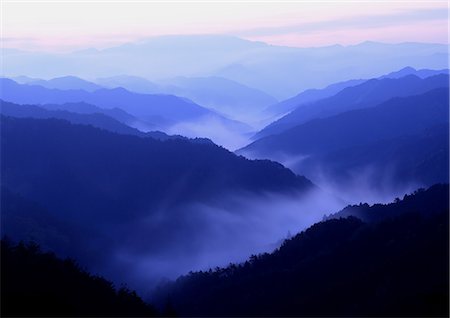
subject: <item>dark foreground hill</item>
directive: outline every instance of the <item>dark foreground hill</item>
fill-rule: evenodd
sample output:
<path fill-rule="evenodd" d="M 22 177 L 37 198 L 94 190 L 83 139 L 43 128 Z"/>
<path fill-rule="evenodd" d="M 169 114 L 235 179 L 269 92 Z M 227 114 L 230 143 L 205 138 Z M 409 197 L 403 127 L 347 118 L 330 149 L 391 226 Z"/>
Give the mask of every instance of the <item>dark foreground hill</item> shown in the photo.
<path fill-rule="evenodd" d="M 332 219 L 314 225 L 305 231 L 284 242 L 281 247 L 272 253 L 251 257 L 247 262 L 204 272 L 197 272 L 181 277 L 175 282 L 159 288 L 157 295 L 162 299 L 169 299 L 181 315 L 192 316 L 398 316 L 420 317 L 448 316 L 449 301 L 448 186 L 435 186 L 425 192 L 420 191 L 398 202 L 386 205 L 383 210 L 383 219 L 373 223 L 366 223 L 355 217 Z M 358 208 L 366 214 L 378 213 L 379 206 L 371 207 L 364 205 Z"/>
<path fill-rule="evenodd" d="M 122 316 L 154 317 L 159 315 L 153 307 L 147 304 L 133 292 L 124 287 L 117 290 L 112 283 L 99 276 L 93 276 L 79 267 L 76 262 L 70 259 L 61 260 L 53 254 L 41 252 L 37 245 L 33 244 L 26 245 L 22 243 L 14 245 L 4 238 L 1 242 L 1 317 L 21 316 L 28 316 L 58 316 L 62 317 L 73 316 L 79 317 L 84 316 Z"/>

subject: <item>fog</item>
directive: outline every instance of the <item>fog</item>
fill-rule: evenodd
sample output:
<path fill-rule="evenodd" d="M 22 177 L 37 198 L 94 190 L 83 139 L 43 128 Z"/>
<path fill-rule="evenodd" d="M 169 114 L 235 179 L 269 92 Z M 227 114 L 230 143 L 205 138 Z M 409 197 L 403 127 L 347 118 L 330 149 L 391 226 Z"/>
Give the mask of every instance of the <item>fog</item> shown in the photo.
<path fill-rule="evenodd" d="M 296 234 L 322 219 L 326 215 L 337 212 L 349 204 L 367 203 L 371 204 L 392 202 L 396 198 L 412 192 L 422 185 L 416 182 L 406 183 L 396 183 L 394 167 L 378 167 L 367 165 L 356 169 L 344 177 L 335 179 L 325 168 L 319 165 L 307 168 L 303 164 L 311 156 L 277 153 L 270 158 L 278 161 L 298 174 L 308 177 L 317 187 L 307 193 L 288 195 L 236 193 L 225 195 L 218 201 L 210 202 L 197 202 L 168 209 L 164 207 L 157 211 L 148 211 L 145 218 L 137 219 L 110 230 L 118 237 L 109 243 L 111 248 L 102 263 L 94 264 L 93 269 L 118 283 L 125 282 L 148 300 L 154 287 L 165 281 L 172 280 L 191 271 L 204 270 L 227 265 L 231 262 L 243 262 L 253 254 L 274 251 L 286 237 Z M 231 128 L 216 118 L 205 117 L 198 121 L 174 125 L 168 133 L 184 135 L 190 137 L 208 137 L 218 144 L 230 149 L 237 149 L 248 143 L 248 136 L 239 124 Z"/>
<path fill-rule="evenodd" d="M 225 266 L 232 262 L 242 262 L 253 254 L 272 251 L 280 245 L 282 241 L 291 234 L 295 234 L 322 219 L 324 215 L 337 211 L 346 206 L 345 202 L 320 189 L 316 188 L 306 193 L 288 196 L 265 193 L 260 195 L 234 194 L 223 197 L 219 202 L 204 203 L 198 202 L 185 205 L 169 210 L 149 211 L 146 217 L 129 222 L 111 230 L 115 237 L 108 243 L 110 247 L 100 262 L 96 264 L 89 264 L 90 269 L 114 280 L 116 284 L 125 282 L 145 297 L 149 297 L 153 288 L 159 283 L 169 279 L 174 279 L 190 271 L 205 270 L 219 266 Z"/>
<path fill-rule="evenodd" d="M 238 150 L 237 153 L 251 159 L 264 159 L 273 160 L 279 162 L 291 170 L 295 173 L 306 177 L 323 190 L 338 198 L 350 204 L 367 203 L 371 204 L 392 202 L 396 198 L 412 192 L 419 188 L 427 186 L 412 178 L 398 178 L 398 174 L 401 168 L 398 164 L 391 163 L 387 164 L 361 163 L 344 168 L 339 169 L 333 166 L 336 162 L 323 162 L 318 158 L 309 154 L 290 154 L 285 152 L 275 151 L 267 155 L 262 155 L 247 149 L 242 150 Z"/>
<path fill-rule="evenodd" d="M 248 144 L 250 137 L 253 133 L 252 128 L 245 124 L 231 120 L 227 122 L 216 116 L 202 116 L 199 120 L 182 122 L 171 126 L 167 129 L 165 129 L 165 132 L 171 135 L 181 135 L 190 138 L 207 138 L 211 140 L 216 144 L 233 151 L 242 147 Z"/>
<path fill-rule="evenodd" d="M 393 167 L 385 167 L 382 169 L 373 165 L 368 165 L 350 172 L 344 181 L 342 178 L 337 180 L 324 172 L 319 167 L 316 171 L 312 171 L 307 175 L 319 186 L 326 191 L 340 198 L 346 202 L 353 204 L 364 203 L 372 204 L 379 203 L 387 203 L 391 202 L 396 198 L 402 198 L 406 193 L 411 193 L 419 188 L 426 186 L 416 181 L 411 181 L 399 182 L 395 178 L 395 172 Z"/>

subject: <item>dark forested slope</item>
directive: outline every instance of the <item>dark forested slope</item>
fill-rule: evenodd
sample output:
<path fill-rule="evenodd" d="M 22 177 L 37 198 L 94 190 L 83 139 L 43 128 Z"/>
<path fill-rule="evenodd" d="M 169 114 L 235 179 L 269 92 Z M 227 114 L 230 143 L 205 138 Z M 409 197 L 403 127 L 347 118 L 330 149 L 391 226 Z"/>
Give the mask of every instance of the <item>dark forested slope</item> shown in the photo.
<path fill-rule="evenodd" d="M 279 164 L 268 161 L 252 161 L 236 155 L 211 143 L 196 143 L 178 139 L 163 141 L 147 138 L 116 134 L 87 126 L 70 124 L 65 121 L 53 119 L 24 119 L 1 117 L 1 150 L 3 155 L 1 164 L 2 184 L 12 191 L 23 195 L 53 210 L 62 210 L 68 218 L 71 215 L 79 220 L 86 216 L 130 217 L 130 213 L 149 211 L 162 203 L 169 206 L 184 201 L 221 197 L 229 192 L 240 191 L 258 192 L 271 191 L 303 191 L 311 188 L 312 184 L 305 178 L 297 176 Z"/>
<path fill-rule="evenodd" d="M 116 290 L 113 284 L 101 277 L 92 275 L 80 268 L 75 261 L 68 259 L 63 260 L 58 258 L 53 254 L 41 252 L 37 245 L 33 244 L 26 245 L 22 243 L 15 245 L 6 240 L 1 240 L 1 313 L 2 317 L 18 316 L 43 317 L 58 316 L 62 317 L 71 316 L 79 317 L 84 316 L 117 316 L 121 317 L 128 316 L 149 317 L 160 316 L 152 306 L 147 304 L 133 292 L 124 287 Z"/>
<path fill-rule="evenodd" d="M 179 278 L 176 282 L 160 287 L 156 294 L 162 299 L 169 298 L 182 315 L 193 316 L 411 316 L 448 316 L 448 267 L 449 263 L 448 238 L 448 186 L 436 186 L 424 192 L 420 191 L 398 202 L 387 205 L 382 208 L 383 221 L 367 224 L 351 215 L 346 218 L 332 219 L 316 224 L 283 243 L 281 247 L 272 253 L 251 257 L 247 262 L 211 271 L 191 273 Z M 361 205 L 359 214 L 379 214 L 380 207 Z"/>

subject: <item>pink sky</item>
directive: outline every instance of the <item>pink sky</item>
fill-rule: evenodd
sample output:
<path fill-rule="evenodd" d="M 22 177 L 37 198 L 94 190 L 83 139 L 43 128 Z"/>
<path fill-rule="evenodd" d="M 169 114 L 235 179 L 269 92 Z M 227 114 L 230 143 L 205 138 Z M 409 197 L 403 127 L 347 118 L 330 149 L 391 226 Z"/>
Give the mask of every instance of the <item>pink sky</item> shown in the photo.
<path fill-rule="evenodd" d="M 64 51 L 89 47 L 102 48 L 142 39 L 147 37 L 170 34 L 227 34 L 253 40 L 259 40 L 272 44 L 302 47 L 338 44 L 346 45 L 359 43 L 367 40 L 393 43 L 409 41 L 422 42 L 448 43 L 448 1 L 308 1 L 284 2 L 242 1 L 238 2 L 208 1 L 106 1 L 76 1 L 2 0 L 2 46 L 23 49 L 51 51 Z"/>

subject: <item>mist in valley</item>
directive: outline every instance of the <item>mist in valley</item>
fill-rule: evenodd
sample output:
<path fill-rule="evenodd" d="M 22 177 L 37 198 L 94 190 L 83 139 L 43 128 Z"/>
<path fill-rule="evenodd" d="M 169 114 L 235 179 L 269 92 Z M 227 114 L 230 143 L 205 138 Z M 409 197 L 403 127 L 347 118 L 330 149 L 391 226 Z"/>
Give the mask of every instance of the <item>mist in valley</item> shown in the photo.
<path fill-rule="evenodd" d="M 164 124 L 159 128 L 167 134 L 184 136 L 190 138 L 207 138 L 217 145 L 250 159 L 269 159 L 280 163 L 298 175 L 307 177 L 314 185 L 308 192 L 278 193 L 267 191 L 259 193 L 236 191 L 224 192 L 219 199 L 199 201 L 174 206 L 169 204 L 139 212 L 139 216 L 114 225 L 100 224 L 88 226 L 88 239 L 82 239 L 74 246 L 65 251 L 66 256 L 75 256 L 80 263 L 91 271 L 113 280 L 119 286 L 122 282 L 149 299 L 152 295 L 152 291 L 161 283 L 172 280 L 191 271 L 206 270 L 246 261 L 251 255 L 273 251 L 287 238 L 322 220 L 323 216 L 339 211 L 350 204 L 369 203 L 389 203 L 395 199 L 426 185 L 418 180 L 399 182 L 396 178 L 398 166 L 360 165 L 337 177 L 328 171 L 329 165 L 324 161 L 316 161 L 316 157 L 310 153 L 303 154 L 275 151 L 266 156 L 245 148 L 252 143 L 256 132 L 263 127 L 252 122 L 239 122 L 217 112 Z M 137 116 L 143 111 L 135 110 L 133 119 L 129 125 L 143 132 L 151 131 L 156 127 L 149 124 L 147 119 Z M 269 121 L 264 107 L 254 118 L 266 118 L 267 123 L 275 120 L 280 116 L 274 113 Z M 195 181 L 191 180 L 185 187 L 196 187 Z M 221 169 L 220 162 L 215 168 Z M 172 194 L 167 193 L 168 201 Z M 78 231 L 87 231 L 81 227 Z"/>
<path fill-rule="evenodd" d="M 447 38 L 448 9 L 438 3 L 428 10 L 422 3 L 405 8 L 395 3 L 380 6 L 368 3 L 364 8 L 349 3 L 341 10 L 331 10 L 325 5 L 228 3 L 160 4 L 141 2 L 95 12 L 103 6 L 79 3 L 85 24 L 56 8 L 30 19 L 30 29 L 43 30 L 20 40 L 22 32 L 13 33 L 18 24 L 10 20 L 2 56 L 3 66 L 0 79 L 1 181 L 2 235 L 15 242 L 31 242 L 63 259 L 71 258 L 86 272 L 112 280 L 114 288 L 125 286 L 150 303 L 158 297 L 158 290 L 173 292 L 181 304 L 198 310 L 209 307 L 208 283 L 224 304 L 243 290 L 243 312 L 258 316 L 251 308 L 270 308 L 272 299 L 279 297 L 280 316 L 293 316 L 313 290 L 311 308 L 332 305 L 343 308 L 334 290 L 357 287 L 351 291 L 361 295 L 349 299 L 353 310 L 378 305 L 378 297 L 396 302 L 395 271 L 388 275 L 384 272 L 393 255 L 401 257 L 405 245 L 417 252 L 421 233 L 435 233 L 441 219 L 436 218 L 430 226 L 411 215 L 382 225 L 371 223 L 373 219 L 419 210 L 422 215 L 432 204 L 436 214 L 442 213 L 444 185 L 439 185 L 430 192 L 416 190 L 449 182 L 449 50 Z M 410 224 L 421 225 L 423 232 L 407 235 Z M 197 306 L 195 292 L 204 293 L 206 301 Z M 413 291 L 410 277 L 398 284 Z M 412 277 L 418 263 L 402 272 Z M 182 295 L 185 286 L 193 286 L 194 294 Z M 231 263 L 244 265 L 220 272 Z M 241 300 L 229 303 L 230 313 Z M 439 273 L 431 264 L 425 272 Z M 99 12 L 105 18 L 97 29 Z M 301 278 L 303 269 L 313 275 Z M 422 297 L 434 298 L 434 290 Z M 357 219 L 356 211 L 368 219 Z M 426 242 L 441 240 L 437 235 Z"/>
<path fill-rule="evenodd" d="M 198 202 L 167 210 L 163 209 L 147 213 L 147 217 L 139 218 L 108 230 L 114 233 L 107 255 L 97 264 L 90 264 L 90 267 L 119 283 L 124 281 L 132 288 L 149 297 L 154 287 L 167 280 L 173 280 L 187 272 L 225 266 L 231 263 L 239 263 L 248 259 L 251 255 L 270 252 L 279 247 L 283 240 L 319 221 L 332 211 L 339 211 L 349 203 L 319 188 L 315 188 L 305 193 L 294 193 L 287 195 L 268 193 L 258 195 L 247 193 L 224 195 L 222 199 L 213 203 Z"/>

